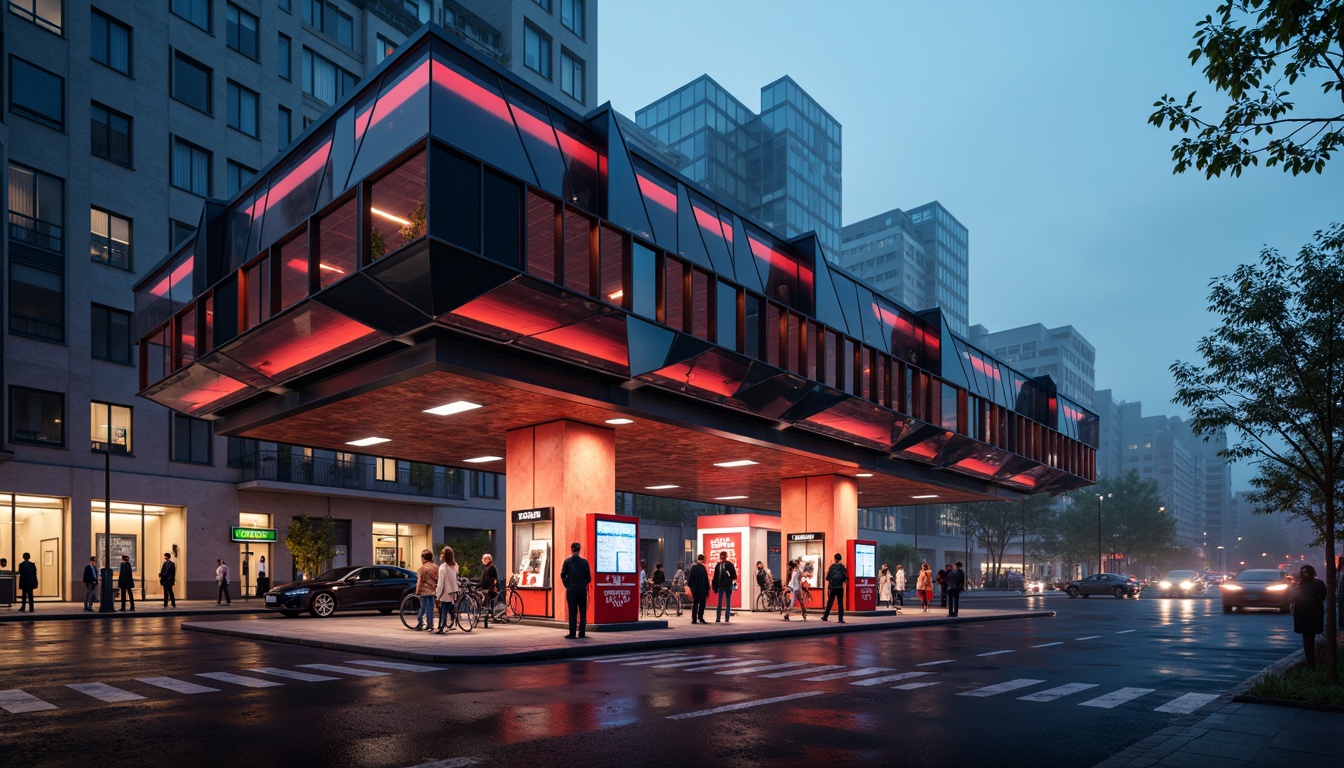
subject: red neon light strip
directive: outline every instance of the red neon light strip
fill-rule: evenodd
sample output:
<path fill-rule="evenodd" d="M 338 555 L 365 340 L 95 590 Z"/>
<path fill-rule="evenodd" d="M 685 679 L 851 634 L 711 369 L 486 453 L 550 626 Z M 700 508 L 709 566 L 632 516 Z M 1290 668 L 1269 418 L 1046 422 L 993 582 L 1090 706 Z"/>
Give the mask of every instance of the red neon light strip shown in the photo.
<path fill-rule="evenodd" d="M 411 98 L 427 88 L 430 78 L 430 66 L 427 60 L 406 76 L 373 104 L 357 115 L 355 122 L 355 136 L 358 141 L 372 122 L 380 122 Z M 371 121 L 372 112 L 376 109 L 378 113 L 377 119 Z"/>
<path fill-rule="evenodd" d="M 797 271 L 798 279 L 810 287 L 814 280 L 814 275 L 811 269 L 749 236 L 748 239 L 753 255 L 771 265 L 771 267 L 780 269 L 787 272 Z"/>
<path fill-rule="evenodd" d="M 698 224 L 704 229 L 731 245 L 733 241 L 733 232 L 731 224 L 693 204 L 692 208 Z"/>
<path fill-rule="evenodd" d="M 325 168 L 331 147 L 330 139 L 290 172 L 273 184 L 269 192 L 259 198 L 245 213 L 254 218 L 264 215 L 269 208 L 282 202 L 302 184 L 306 182 Z"/>
<path fill-rule="evenodd" d="M 636 174 L 639 187 L 645 197 L 673 213 L 677 213 L 677 198 L 675 194 L 654 181 L 640 174 Z"/>
<path fill-rule="evenodd" d="M 187 259 L 166 277 L 150 291 L 151 295 L 162 297 L 169 295 L 170 291 L 187 278 L 191 276 L 193 267 L 193 259 Z"/>
<path fill-rule="evenodd" d="M 245 384 L 225 375 L 217 374 L 218 378 L 214 383 L 204 385 L 183 394 L 176 398 L 180 402 L 186 404 L 189 412 L 196 412 L 216 402 L 245 388 Z"/>
<path fill-rule="evenodd" d="M 992 365 L 969 353 L 965 353 L 966 357 L 970 360 L 972 367 L 982 374 L 999 381 L 1001 376 L 997 366 Z"/>
<path fill-rule="evenodd" d="M 1068 406 L 1062 406 L 1065 417 L 1075 421 L 1080 422 L 1086 418 L 1085 414 Z"/>
<path fill-rule="evenodd" d="M 882 307 L 875 301 L 872 305 L 873 310 L 879 321 L 889 328 L 900 331 L 904 334 L 913 334 L 914 330 L 914 326 L 912 322 L 891 311 Z"/>

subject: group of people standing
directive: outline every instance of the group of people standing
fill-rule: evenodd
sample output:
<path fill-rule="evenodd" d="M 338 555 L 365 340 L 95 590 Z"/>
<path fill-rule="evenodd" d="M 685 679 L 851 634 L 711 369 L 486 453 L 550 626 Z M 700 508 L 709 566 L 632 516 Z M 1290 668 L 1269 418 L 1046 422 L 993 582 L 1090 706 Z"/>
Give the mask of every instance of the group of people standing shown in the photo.
<path fill-rule="evenodd" d="M 904 592 L 907 586 L 907 578 L 903 564 L 898 564 L 894 572 L 889 570 L 888 565 L 884 563 L 879 570 L 878 579 L 878 607 L 904 607 Z"/>
<path fill-rule="evenodd" d="M 415 630 L 444 634 L 456 619 L 456 604 L 462 589 L 455 553 L 450 546 L 444 545 L 439 554 L 439 563 L 435 565 L 433 552 L 429 549 L 421 550 L 421 563 L 417 571 L 415 593 L 419 600 L 419 611 Z M 493 563 L 493 558 L 489 553 L 482 555 L 482 572 L 479 588 L 486 597 L 486 609 L 482 615 L 484 625 L 487 629 L 499 583 L 497 567 Z M 435 610 L 436 602 L 439 608 L 437 627 L 435 621 Z"/>
<path fill-rule="evenodd" d="M 935 575 L 927 562 L 921 564 L 916 583 L 916 590 L 921 600 L 922 612 L 927 612 L 933 600 L 933 584 L 938 584 L 940 588 L 941 606 L 948 609 L 948 617 L 955 617 L 959 615 L 960 596 L 967 586 L 967 578 L 961 562 L 947 565 Z"/>

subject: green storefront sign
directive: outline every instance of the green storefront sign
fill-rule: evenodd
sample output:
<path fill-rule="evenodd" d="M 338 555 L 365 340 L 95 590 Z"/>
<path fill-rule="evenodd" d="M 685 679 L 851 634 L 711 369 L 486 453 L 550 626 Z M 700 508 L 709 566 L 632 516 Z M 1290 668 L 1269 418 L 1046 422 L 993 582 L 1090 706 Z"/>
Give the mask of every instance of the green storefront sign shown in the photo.
<path fill-rule="evenodd" d="M 231 528 L 232 534 L 232 541 L 278 542 L 276 529 L 265 529 L 238 527 Z"/>

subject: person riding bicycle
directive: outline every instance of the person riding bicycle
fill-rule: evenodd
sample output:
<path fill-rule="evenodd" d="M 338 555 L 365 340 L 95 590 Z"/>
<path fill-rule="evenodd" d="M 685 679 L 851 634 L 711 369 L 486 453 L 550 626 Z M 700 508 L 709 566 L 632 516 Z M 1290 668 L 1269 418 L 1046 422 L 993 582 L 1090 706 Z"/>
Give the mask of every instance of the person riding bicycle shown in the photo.
<path fill-rule="evenodd" d="M 656 563 L 652 574 L 650 578 L 655 593 L 661 590 L 666 581 L 666 578 L 662 563 Z"/>
<path fill-rule="evenodd" d="M 762 561 L 756 561 L 756 581 L 761 592 L 766 592 L 772 588 L 774 582 L 772 574 Z"/>

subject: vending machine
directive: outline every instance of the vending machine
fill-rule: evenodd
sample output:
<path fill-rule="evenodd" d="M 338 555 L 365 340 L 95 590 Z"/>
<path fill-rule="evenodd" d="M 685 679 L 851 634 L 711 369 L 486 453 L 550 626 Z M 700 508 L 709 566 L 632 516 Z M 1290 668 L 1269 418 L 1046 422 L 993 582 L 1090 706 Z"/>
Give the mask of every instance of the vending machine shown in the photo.
<path fill-rule="evenodd" d="M 875 611 L 877 599 L 876 549 L 877 545 L 875 541 L 859 540 L 847 540 L 850 582 L 846 591 L 846 609 L 853 611 Z"/>
<path fill-rule="evenodd" d="M 638 517 L 601 514 L 590 514 L 587 521 L 588 551 L 592 553 L 593 587 L 593 605 L 591 624 L 607 624 L 638 621 L 639 615 L 639 598 Z"/>

